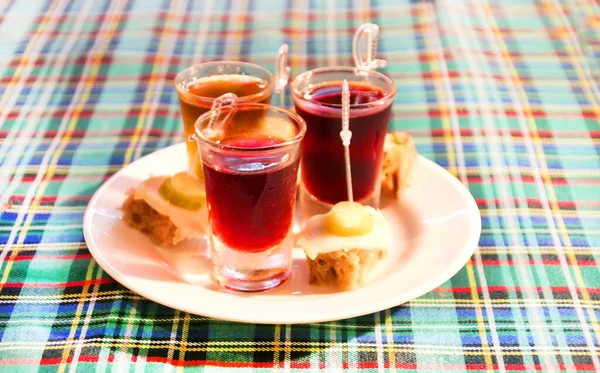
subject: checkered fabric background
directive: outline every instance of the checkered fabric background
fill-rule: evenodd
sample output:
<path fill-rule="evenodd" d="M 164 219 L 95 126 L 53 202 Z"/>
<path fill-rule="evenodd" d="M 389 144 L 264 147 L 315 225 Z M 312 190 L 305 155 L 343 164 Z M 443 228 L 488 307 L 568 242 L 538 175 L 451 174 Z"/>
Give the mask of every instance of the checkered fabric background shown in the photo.
<path fill-rule="evenodd" d="M 167 1 L 0 1 L 0 372 L 167 371 L 307 371 L 311 370 L 383 372 L 392 371 L 600 371 L 600 2 L 596 0 L 405 0 Z M 87 202 L 98 187 L 125 164 L 182 139 L 179 108 L 171 81 L 178 71 L 195 62 L 224 59 L 248 60 L 274 70 L 274 57 L 281 42 L 290 44 L 292 75 L 319 66 L 350 64 L 351 37 L 356 26 L 369 20 L 381 25 L 380 55 L 390 63 L 384 71 L 398 83 L 392 127 L 413 133 L 420 153 L 444 167 L 467 186 L 479 205 L 484 225 L 478 249 L 460 273 L 430 293 L 407 304 L 362 317 L 320 324 L 263 326 L 225 322 L 179 312 L 139 297 L 107 276 L 91 257 L 82 237 L 82 218 Z"/>

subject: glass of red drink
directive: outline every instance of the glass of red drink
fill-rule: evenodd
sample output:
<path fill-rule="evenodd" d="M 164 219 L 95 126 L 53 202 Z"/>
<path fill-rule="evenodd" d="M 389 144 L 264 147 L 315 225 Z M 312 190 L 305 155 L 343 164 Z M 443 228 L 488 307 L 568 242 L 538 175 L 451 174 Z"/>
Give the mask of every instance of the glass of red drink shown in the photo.
<path fill-rule="evenodd" d="M 343 79 L 348 81 L 351 94 L 350 101 L 350 120 L 349 128 L 352 133 L 350 148 L 350 156 L 352 168 L 352 181 L 354 200 L 378 208 L 383 157 L 383 147 L 396 89 L 392 80 L 383 74 L 373 71 L 363 71 L 350 67 L 327 67 L 308 71 L 295 78 L 291 85 L 292 94 L 296 111 L 307 123 L 307 131 L 302 146 L 301 174 L 302 186 L 300 195 L 302 204 L 316 202 L 326 208 L 339 202 L 348 200 L 344 160 L 344 148 L 340 137 L 342 110 L 341 100 Z"/>
<path fill-rule="evenodd" d="M 211 246 L 214 278 L 222 285 L 228 288 L 245 291 L 256 291 L 268 289 L 282 283 L 290 274 L 293 242 L 292 237 L 292 225 L 294 216 L 301 142 L 306 130 L 306 123 L 298 115 L 281 108 L 258 103 L 241 103 L 223 106 L 202 115 L 195 124 L 196 138 L 204 171 L 211 232 Z"/>
<path fill-rule="evenodd" d="M 194 124 L 200 116 L 211 109 L 214 99 L 226 93 L 231 92 L 238 96 L 238 102 L 254 102 L 269 103 L 274 89 L 274 77 L 267 69 L 254 64 L 235 61 L 217 61 L 198 64 L 187 68 L 179 73 L 176 77 L 174 83 L 180 103 L 190 170 L 198 178 L 203 179 L 202 168 L 196 160 L 197 148 L 196 142 L 190 139 L 190 135 L 194 135 Z"/>

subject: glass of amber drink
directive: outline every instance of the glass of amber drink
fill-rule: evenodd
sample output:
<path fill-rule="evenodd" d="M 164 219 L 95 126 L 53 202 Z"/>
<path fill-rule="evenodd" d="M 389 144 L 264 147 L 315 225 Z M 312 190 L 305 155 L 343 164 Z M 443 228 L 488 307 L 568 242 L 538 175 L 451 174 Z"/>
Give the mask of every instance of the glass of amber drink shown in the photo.
<path fill-rule="evenodd" d="M 268 70 L 255 64 L 233 61 L 214 61 L 195 65 L 187 68 L 179 73 L 176 77 L 174 83 L 180 103 L 181 111 L 185 134 L 185 140 L 187 149 L 189 170 L 196 177 L 203 179 L 203 173 L 201 165 L 196 156 L 198 150 L 196 142 L 189 137 L 194 134 L 194 124 L 199 117 L 211 109 L 214 99 L 226 93 L 236 94 L 238 103 L 250 102 L 269 103 L 274 89 L 274 77 Z"/>

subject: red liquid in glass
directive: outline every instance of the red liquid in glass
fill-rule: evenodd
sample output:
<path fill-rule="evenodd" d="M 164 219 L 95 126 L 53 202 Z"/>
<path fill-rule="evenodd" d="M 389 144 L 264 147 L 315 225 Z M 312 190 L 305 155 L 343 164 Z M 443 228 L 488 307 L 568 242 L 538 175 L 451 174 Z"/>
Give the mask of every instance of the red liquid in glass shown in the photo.
<path fill-rule="evenodd" d="M 260 162 L 256 162 L 252 173 L 236 171 L 236 166 L 223 164 L 210 166 L 204 163 L 204 169 L 209 211 L 213 233 L 224 243 L 232 249 L 248 252 L 260 252 L 279 244 L 289 232 L 293 221 L 299 160 L 298 159 L 274 170 L 261 171 Z M 265 137 L 222 140 L 222 144 L 239 147 L 251 148 L 262 147 L 282 143 L 282 140 Z M 247 161 L 254 155 L 248 155 L 243 161 Z M 240 155 L 234 155 L 240 160 Z M 244 167 L 248 168 L 247 162 Z"/>
<path fill-rule="evenodd" d="M 312 105 L 309 109 L 304 103 L 296 104 L 296 112 L 306 121 L 307 131 L 302 144 L 302 179 L 307 191 L 321 201 L 333 204 L 348 199 L 346 184 L 344 152 L 340 136 L 341 126 L 341 108 L 342 82 L 326 82 L 315 86 L 306 93 L 310 94 L 313 101 L 330 105 L 319 108 Z M 369 199 L 374 193 L 381 170 L 383 158 L 383 146 L 392 104 L 350 111 L 350 129 L 352 133 L 350 151 L 354 200 L 361 201 Z M 349 87 L 351 92 L 350 105 L 366 104 L 380 100 L 387 94 L 383 89 L 367 83 L 349 82 Z M 332 109 L 331 104 L 338 105 Z"/>

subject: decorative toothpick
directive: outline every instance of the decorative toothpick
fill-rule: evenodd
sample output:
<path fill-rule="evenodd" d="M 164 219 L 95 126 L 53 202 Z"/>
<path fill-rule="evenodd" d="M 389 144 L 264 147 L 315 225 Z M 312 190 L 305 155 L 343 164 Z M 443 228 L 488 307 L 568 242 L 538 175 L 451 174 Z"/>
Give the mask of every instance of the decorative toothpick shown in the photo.
<path fill-rule="evenodd" d="M 352 177 L 351 173 L 350 150 L 349 148 L 352 135 L 352 133 L 349 129 L 350 100 L 350 89 L 347 80 L 344 80 L 342 90 L 342 130 L 340 134 L 344 148 L 345 167 L 348 199 L 351 203 L 353 200 Z"/>
<path fill-rule="evenodd" d="M 288 82 L 291 68 L 288 65 L 288 59 L 289 49 L 288 45 L 284 43 L 281 46 L 278 51 L 278 55 L 276 60 L 275 83 L 275 91 L 279 94 L 280 100 L 280 106 L 285 108 L 285 88 Z"/>
<path fill-rule="evenodd" d="M 209 124 L 207 126 L 208 132 L 213 136 L 224 131 L 225 127 L 233 117 L 237 111 L 238 96 L 233 93 L 226 93 L 214 99 L 211 109 L 213 113 L 210 118 Z M 224 106 L 228 106 L 225 111 L 225 115 L 221 116 L 221 110 Z"/>
<path fill-rule="evenodd" d="M 361 25 L 355 32 L 353 40 L 353 58 L 356 68 L 361 71 L 366 71 L 384 67 L 388 64 L 384 59 L 376 59 L 377 49 L 379 34 L 379 27 L 376 25 L 371 23 L 367 23 Z M 366 43 L 366 56 L 364 59 L 361 50 L 361 44 Z M 366 38 L 366 42 L 362 41 Z"/>

